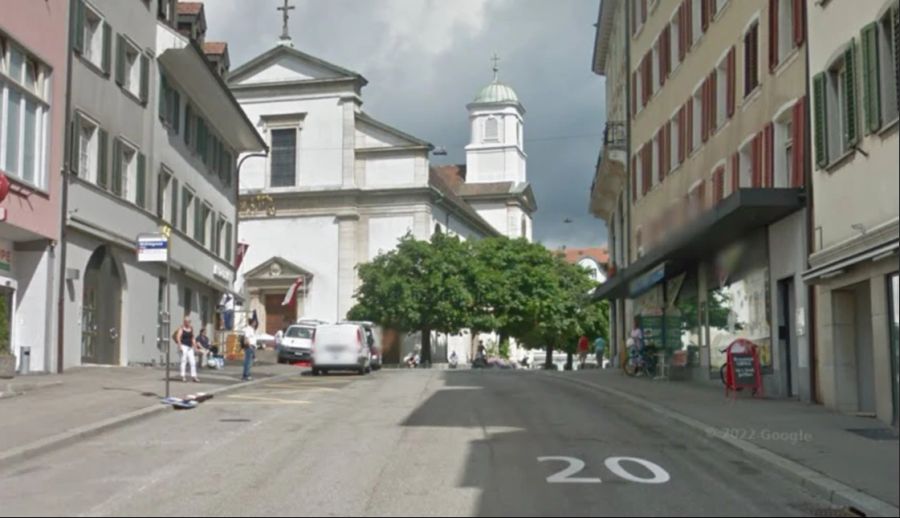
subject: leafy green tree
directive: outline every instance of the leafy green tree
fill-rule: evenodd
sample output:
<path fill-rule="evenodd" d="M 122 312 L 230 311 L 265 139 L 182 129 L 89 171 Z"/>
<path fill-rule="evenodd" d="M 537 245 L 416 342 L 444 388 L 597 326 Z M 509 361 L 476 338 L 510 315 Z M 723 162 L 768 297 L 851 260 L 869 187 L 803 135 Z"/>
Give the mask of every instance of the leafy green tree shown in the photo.
<path fill-rule="evenodd" d="M 474 303 L 470 288 L 471 277 L 470 268 L 472 253 L 469 245 L 455 237 L 436 232 L 430 242 L 415 240 L 410 234 L 401 239 L 396 249 L 377 257 L 371 262 L 359 266 L 361 285 L 357 293 L 357 303 L 348 314 L 349 318 L 356 320 L 371 320 L 384 326 L 406 332 L 421 331 L 422 339 L 421 362 L 426 366 L 431 364 L 431 332 L 456 334 L 469 325 Z"/>

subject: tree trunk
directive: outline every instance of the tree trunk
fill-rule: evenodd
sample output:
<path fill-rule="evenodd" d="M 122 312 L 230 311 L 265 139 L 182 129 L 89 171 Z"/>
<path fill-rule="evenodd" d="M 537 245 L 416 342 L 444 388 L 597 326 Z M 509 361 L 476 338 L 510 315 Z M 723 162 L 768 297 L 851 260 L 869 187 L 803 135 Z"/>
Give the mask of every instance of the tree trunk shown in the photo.
<path fill-rule="evenodd" d="M 569 371 L 573 370 L 573 353 L 571 352 L 567 352 L 567 360 L 565 366 L 565 371 Z"/>
<path fill-rule="evenodd" d="M 420 356 L 420 367 L 425 368 L 430 368 L 432 359 L 431 356 L 431 329 L 425 329 L 421 331 L 422 337 L 422 348 Z"/>
<path fill-rule="evenodd" d="M 548 344 L 546 348 L 546 356 L 544 368 L 547 370 L 552 370 L 554 365 L 553 360 L 553 348 L 552 344 Z"/>

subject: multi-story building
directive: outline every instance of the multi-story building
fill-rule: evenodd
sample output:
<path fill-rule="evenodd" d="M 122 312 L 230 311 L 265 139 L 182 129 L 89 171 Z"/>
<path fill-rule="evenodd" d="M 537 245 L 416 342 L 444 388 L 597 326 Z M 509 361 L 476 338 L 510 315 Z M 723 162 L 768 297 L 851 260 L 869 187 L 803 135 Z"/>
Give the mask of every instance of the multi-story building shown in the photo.
<path fill-rule="evenodd" d="M 809 59 L 813 123 L 813 236 L 806 279 L 817 292 L 815 319 L 818 349 L 818 379 L 822 403 L 845 412 L 875 414 L 881 421 L 898 423 L 898 332 L 900 328 L 898 313 L 898 250 L 900 246 L 898 150 L 898 56 L 899 21 L 897 0 L 858 2 L 819 2 L 809 7 Z"/>
<path fill-rule="evenodd" d="M 59 275 L 61 176 L 64 156 L 68 59 L 68 0 L 49 0 L 45 2 L 11 0 L 3 4 L 0 20 L 0 183 L 7 192 L 0 203 L 0 353 L 8 351 L 18 356 L 19 369 L 27 368 L 31 371 L 54 371 L 57 359 L 55 325 L 57 318 L 52 302 L 56 297 Z"/>
<path fill-rule="evenodd" d="M 591 189 L 590 212 L 607 223 L 608 235 L 608 263 L 606 268 L 607 276 L 615 275 L 617 270 L 626 268 L 631 260 L 628 252 L 630 220 L 629 215 L 630 204 L 627 195 L 628 171 L 628 130 L 630 126 L 628 106 L 628 54 L 630 35 L 626 21 L 628 2 L 621 0 L 606 0 L 600 3 L 592 68 L 595 73 L 605 77 L 605 94 L 607 121 L 604 133 L 603 147 L 598 158 L 594 180 Z M 631 312 L 631 303 L 626 299 L 615 299 L 610 303 L 611 348 L 619 353 L 619 358 L 624 358 L 626 333 Z"/>
<path fill-rule="evenodd" d="M 138 262 L 135 252 L 136 236 L 171 228 L 170 244 L 172 319 L 190 316 L 197 327 L 213 323 L 215 306 L 220 294 L 231 290 L 234 277 L 233 260 L 237 211 L 236 157 L 241 153 L 266 149 L 252 124 L 248 122 L 221 78 L 205 56 L 199 42 L 176 31 L 176 17 L 182 22 L 174 1 L 77 0 L 73 18 L 73 62 L 71 95 L 72 143 L 68 176 L 68 204 L 65 211 L 66 257 L 64 300 L 64 366 L 92 363 L 123 365 L 158 361 L 166 336 L 161 337 L 158 316 L 165 306 L 167 281 L 164 264 Z M 203 17 L 189 19 L 205 29 Z"/>
<path fill-rule="evenodd" d="M 811 399 L 813 390 L 808 323 L 809 296 L 801 276 L 806 266 L 808 232 L 803 190 L 807 173 L 806 122 L 805 1 L 796 0 L 644 0 L 631 3 L 625 26 L 629 31 L 629 148 L 626 264 L 597 292 L 597 296 L 631 301 L 633 308 L 624 325 L 617 319 L 619 336 L 641 327 L 645 342 L 666 350 L 673 366 L 685 377 L 718 381 L 725 358 L 724 348 L 739 337 L 758 345 L 766 393 Z"/>

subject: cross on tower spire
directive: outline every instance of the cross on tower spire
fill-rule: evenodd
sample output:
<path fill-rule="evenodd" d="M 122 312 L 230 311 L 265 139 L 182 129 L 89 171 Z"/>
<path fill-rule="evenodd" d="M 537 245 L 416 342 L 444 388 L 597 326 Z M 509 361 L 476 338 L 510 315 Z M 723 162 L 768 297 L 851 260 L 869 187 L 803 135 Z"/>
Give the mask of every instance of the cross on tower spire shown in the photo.
<path fill-rule="evenodd" d="M 496 82 L 498 81 L 499 63 L 500 59 L 496 52 L 495 52 L 492 57 L 493 65 L 492 69 L 494 73 L 494 81 Z"/>
<path fill-rule="evenodd" d="M 293 46 L 288 27 L 289 18 L 290 14 L 289 11 L 293 10 L 297 7 L 289 4 L 289 0 L 284 0 L 284 5 L 275 9 L 282 12 L 283 20 L 283 28 L 280 40 L 281 43 Z"/>

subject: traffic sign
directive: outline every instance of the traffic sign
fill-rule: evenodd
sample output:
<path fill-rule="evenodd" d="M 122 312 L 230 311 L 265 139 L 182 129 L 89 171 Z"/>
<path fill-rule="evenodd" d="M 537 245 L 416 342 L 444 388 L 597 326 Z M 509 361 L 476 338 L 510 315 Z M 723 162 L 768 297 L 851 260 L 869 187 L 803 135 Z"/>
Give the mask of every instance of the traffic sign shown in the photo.
<path fill-rule="evenodd" d="M 137 254 L 139 262 L 168 262 L 169 240 L 167 236 L 162 234 L 143 234 L 138 236 L 137 243 Z"/>

